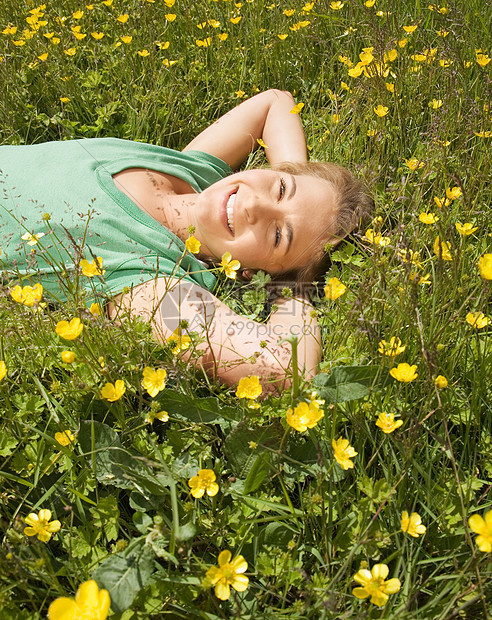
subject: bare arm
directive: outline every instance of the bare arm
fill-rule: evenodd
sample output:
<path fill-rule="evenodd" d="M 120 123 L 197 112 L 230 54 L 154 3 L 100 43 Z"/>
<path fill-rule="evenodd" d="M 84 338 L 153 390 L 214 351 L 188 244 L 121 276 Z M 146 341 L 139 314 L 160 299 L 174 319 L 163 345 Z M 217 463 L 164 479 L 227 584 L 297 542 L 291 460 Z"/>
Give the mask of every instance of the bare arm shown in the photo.
<path fill-rule="evenodd" d="M 296 103 L 289 92 L 271 89 L 244 101 L 203 131 L 186 146 L 184 150 L 199 150 L 215 155 L 236 169 L 245 161 L 249 154 L 259 146 L 257 140 L 261 139 L 268 146 L 265 150 L 270 165 L 284 161 L 307 162 L 307 155 L 305 137 L 299 115 L 290 112 Z"/>
<path fill-rule="evenodd" d="M 315 318 L 311 316 L 312 306 L 307 301 L 290 299 L 279 301 L 279 308 L 266 325 L 241 317 L 207 291 L 190 283 L 169 278 L 159 278 L 136 287 L 131 293 L 119 296 L 110 307 L 111 318 L 120 318 L 127 312 L 151 321 L 154 333 L 159 340 L 166 341 L 182 320 L 187 322 L 189 331 L 198 332 L 202 339 L 196 350 L 201 354 L 196 363 L 211 376 L 216 377 L 228 385 L 235 385 L 243 376 L 258 375 L 266 392 L 281 389 L 290 384 L 291 364 L 291 345 L 287 342 L 278 342 L 292 335 L 298 336 L 298 370 L 307 380 L 314 375 L 321 356 L 321 350 L 319 330 Z"/>

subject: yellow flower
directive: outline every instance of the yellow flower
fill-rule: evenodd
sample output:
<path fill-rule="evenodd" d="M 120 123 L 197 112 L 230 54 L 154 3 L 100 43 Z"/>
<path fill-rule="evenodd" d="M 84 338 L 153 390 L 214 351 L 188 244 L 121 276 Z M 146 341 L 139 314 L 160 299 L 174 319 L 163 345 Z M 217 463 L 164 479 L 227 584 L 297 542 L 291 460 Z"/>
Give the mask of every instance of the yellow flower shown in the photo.
<path fill-rule="evenodd" d="M 60 101 L 63 103 L 68 103 L 70 100 L 70 98 L 68 97 L 60 97 Z"/>
<path fill-rule="evenodd" d="M 0 360 L 0 381 L 2 381 L 6 375 L 7 373 L 7 367 L 4 360 Z"/>
<path fill-rule="evenodd" d="M 403 511 L 401 517 L 401 528 L 403 532 L 408 533 L 411 537 L 417 538 L 426 531 L 426 527 L 421 522 L 421 518 L 419 514 L 413 511 L 409 517 L 408 511 Z"/>
<path fill-rule="evenodd" d="M 438 109 L 443 105 L 443 101 L 441 100 L 434 99 L 428 103 L 429 107 L 430 107 L 433 109 Z"/>
<path fill-rule="evenodd" d="M 489 510 L 485 515 L 485 519 L 478 514 L 474 514 L 469 518 L 468 523 L 473 532 L 479 534 L 476 539 L 476 543 L 480 551 L 487 553 L 492 552 L 492 510 Z"/>
<path fill-rule="evenodd" d="M 295 9 L 286 9 L 282 11 L 288 17 L 292 16 L 295 12 Z"/>
<path fill-rule="evenodd" d="M 435 379 L 435 384 L 437 388 L 442 389 L 446 388 L 448 385 L 448 381 L 446 377 L 442 375 L 438 375 Z"/>
<path fill-rule="evenodd" d="M 25 521 L 29 526 L 24 528 L 24 533 L 28 536 L 37 536 L 38 539 L 43 542 L 48 542 L 53 534 L 59 530 L 61 526 L 60 521 L 56 520 L 50 522 L 52 514 L 50 510 L 46 509 L 42 509 L 37 513 L 39 514 L 31 513 L 25 518 Z"/>
<path fill-rule="evenodd" d="M 22 240 L 23 240 L 27 241 L 29 246 L 33 246 L 37 244 L 40 238 L 42 238 L 46 234 L 41 232 L 42 233 L 33 234 L 26 232 L 21 236 Z"/>
<path fill-rule="evenodd" d="M 172 8 L 174 6 L 175 2 L 175 0 L 164 0 L 165 5 L 169 8 Z"/>
<path fill-rule="evenodd" d="M 388 50 L 390 51 L 384 53 L 383 60 L 385 63 L 394 61 L 397 57 L 399 52 L 395 49 Z"/>
<path fill-rule="evenodd" d="M 98 32 L 94 31 L 96 32 L 92 32 L 91 35 L 95 40 L 99 40 L 103 38 L 105 36 L 103 32 Z"/>
<path fill-rule="evenodd" d="M 66 447 L 67 446 L 76 441 L 76 439 L 72 432 L 70 430 L 66 430 L 64 431 L 55 433 L 54 437 L 57 442 L 61 445 Z"/>
<path fill-rule="evenodd" d="M 452 257 L 449 244 L 444 241 L 440 241 L 439 235 L 437 236 L 433 247 L 435 255 L 446 261 L 453 261 Z"/>
<path fill-rule="evenodd" d="M 142 57 L 146 57 L 150 55 L 150 52 L 146 49 L 142 49 L 144 50 L 137 50 L 137 54 L 141 56 Z"/>
<path fill-rule="evenodd" d="M 422 168 L 424 166 L 424 162 L 420 160 L 415 157 L 412 157 L 412 158 L 404 160 L 408 168 L 413 171 L 414 170 Z"/>
<path fill-rule="evenodd" d="M 303 108 L 305 104 L 301 102 L 299 103 L 297 103 L 290 111 L 291 114 L 299 114 Z"/>
<path fill-rule="evenodd" d="M 350 460 L 351 457 L 354 457 L 358 454 L 350 444 L 348 440 L 343 438 L 339 438 L 338 440 L 332 440 L 332 447 L 334 451 L 334 456 L 336 460 L 344 471 L 354 467 L 353 461 Z"/>
<path fill-rule="evenodd" d="M 125 24 L 128 20 L 129 19 L 129 15 L 127 14 L 123 14 L 116 17 L 116 20 L 123 24 Z"/>
<path fill-rule="evenodd" d="M 230 596 L 230 585 L 237 591 L 242 592 L 248 588 L 249 580 L 243 573 L 247 571 L 248 565 L 243 556 L 238 554 L 231 562 L 231 551 L 225 550 L 218 555 L 218 567 L 214 566 L 208 569 L 206 575 L 206 580 L 213 586 L 215 586 L 215 595 L 221 600 L 228 600 Z"/>
<path fill-rule="evenodd" d="M 254 400 L 260 396 L 263 390 L 261 385 L 259 381 L 259 376 L 252 376 L 244 377 L 239 380 L 238 385 L 236 391 L 236 396 L 241 399 L 245 398 L 246 399 Z"/>
<path fill-rule="evenodd" d="M 401 587 L 401 583 L 399 579 L 395 578 L 385 581 L 389 571 L 387 564 L 375 564 L 370 572 L 368 569 L 361 569 L 354 575 L 353 579 L 363 587 L 357 587 L 352 590 L 353 595 L 360 599 L 364 599 L 370 597 L 370 601 L 374 604 L 381 607 L 385 605 L 388 600 L 388 595 L 393 594 L 399 591 Z"/>
<path fill-rule="evenodd" d="M 230 21 L 232 24 L 236 24 L 240 22 L 242 18 L 242 16 L 236 16 L 238 17 L 230 18 Z"/>
<path fill-rule="evenodd" d="M 397 380 L 401 382 L 407 383 L 412 381 L 416 379 L 419 373 L 416 373 L 417 365 L 410 365 L 407 363 L 399 363 L 397 367 L 390 370 L 390 375 Z"/>
<path fill-rule="evenodd" d="M 182 336 L 180 326 L 174 330 L 172 335 L 166 341 L 173 345 L 172 354 L 176 355 L 185 350 L 188 349 L 192 341 L 191 337 L 187 335 L 183 335 Z"/>
<path fill-rule="evenodd" d="M 43 289 L 42 285 L 38 283 L 32 287 L 27 285 L 22 288 L 19 284 L 10 290 L 10 294 L 13 299 L 17 302 L 27 306 L 31 307 L 39 303 L 42 297 Z"/>
<path fill-rule="evenodd" d="M 126 36 L 122 36 L 120 37 L 123 43 L 127 44 L 131 43 L 133 37 L 128 35 Z"/>
<path fill-rule="evenodd" d="M 72 15 L 73 19 L 78 20 L 82 18 L 84 13 L 82 10 L 76 10 Z"/>
<path fill-rule="evenodd" d="M 395 84 L 393 83 L 385 83 L 385 86 L 388 91 L 392 93 L 394 93 L 395 88 Z"/>
<path fill-rule="evenodd" d="M 288 37 L 288 34 L 279 34 L 277 35 L 280 40 L 283 41 Z"/>
<path fill-rule="evenodd" d="M 91 264 L 87 259 L 83 259 L 80 261 L 80 265 L 83 274 L 87 277 L 91 278 L 95 276 L 101 276 L 106 272 L 102 268 L 103 259 L 100 257 L 95 257 Z"/>
<path fill-rule="evenodd" d="M 261 138 L 257 138 L 257 142 L 261 148 L 267 149 L 269 148 Z M 243 91 L 239 91 L 237 92 L 241 92 Z"/>
<path fill-rule="evenodd" d="M 71 364 L 74 362 L 76 358 L 76 354 L 72 351 L 66 350 L 67 351 L 62 351 L 61 356 L 62 363 Z"/>
<path fill-rule="evenodd" d="M 332 300 L 336 300 L 346 292 L 347 288 L 342 282 L 340 282 L 338 278 L 334 277 L 329 279 L 326 286 L 324 290 L 326 299 Z"/>
<path fill-rule="evenodd" d="M 469 312 L 466 316 L 466 320 L 470 325 L 476 329 L 480 329 L 489 325 L 489 318 L 485 316 L 482 312 Z"/>
<path fill-rule="evenodd" d="M 460 187 L 456 186 L 451 188 L 450 187 L 446 188 L 446 195 L 449 200 L 455 200 L 462 196 L 462 191 Z"/>
<path fill-rule="evenodd" d="M 195 42 L 197 46 L 203 47 L 207 47 L 211 45 L 212 40 L 211 37 L 208 37 L 202 40 L 197 39 Z"/>
<path fill-rule="evenodd" d="M 165 17 L 166 20 L 170 22 L 173 22 L 176 18 L 177 17 L 176 14 L 166 14 Z"/>
<path fill-rule="evenodd" d="M 186 250 L 191 253 L 196 254 L 200 251 L 200 248 L 201 244 L 194 236 L 190 236 L 186 241 L 185 244 Z"/>
<path fill-rule="evenodd" d="M 219 485 L 215 482 L 216 478 L 216 475 L 212 469 L 200 469 L 196 475 L 189 479 L 188 484 L 190 487 L 192 496 L 196 498 L 201 498 L 204 494 L 206 492 L 208 496 L 212 497 L 216 495 L 219 489 Z"/>
<path fill-rule="evenodd" d="M 338 10 L 342 9 L 345 3 L 339 0 L 335 0 L 330 3 L 330 8 L 333 10 Z"/>
<path fill-rule="evenodd" d="M 122 397 L 126 390 L 126 388 L 123 380 L 116 380 L 114 384 L 107 382 L 101 390 L 101 397 L 110 402 L 114 402 L 118 400 Z"/>
<path fill-rule="evenodd" d="M 170 60 L 166 58 L 164 60 L 163 58 L 162 64 L 167 67 L 170 67 L 174 65 L 177 61 L 178 60 Z"/>
<path fill-rule="evenodd" d="M 228 36 L 229 36 L 228 33 L 220 33 L 219 32 L 218 37 L 220 41 L 224 41 L 227 40 Z"/>
<path fill-rule="evenodd" d="M 429 212 L 428 213 L 422 212 L 419 216 L 419 221 L 423 223 L 428 225 L 437 223 L 438 222 L 440 218 L 433 213 Z"/>
<path fill-rule="evenodd" d="M 323 409 L 320 409 L 318 401 L 312 400 L 309 405 L 305 402 L 302 402 L 293 409 L 289 408 L 286 413 L 286 421 L 291 427 L 300 432 L 304 432 L 309 428 L 315 427 L 319 420 L 324 417 L 324 413 Z"/>
<path fill-rule="evenodd" d="M 82 333 L 84 326 L 81 322 L 79 318 L 75 317 L 76 318 L 72 318 L 70 322 L 63 320 L 58 322 L 55 329 L 56 333 L 61 337 L 66 340 L 74 340 Z"/>
<path fill-rule="evenodd" d="M 94 316 L 100 316 L 102 315 L 102 311 L 101 307 L 99 303 L 92 303 L 90 307 L 89 308 L 89 312 Z"/>
<path fill-rule="evenodd" d="M 478 265 L 481 277 L 488 280 L 492 280 L 492 253 L 488 253 L 483 255 L 479 258 Z"/>
<path fill-rule="evenodd" d="M 447 198 L 444 198 L 434 197 L 434 201 L 435 203 L 440 209 L 449 205 L 451 201 Z"/>
<path fill-rule="evenodd" d="M 72 56 L 76 54 L 76 48 L 69 48 L 65 50 L 64 49 L 64 54 L 66 54 L 68 56 Z"/>
<path fill-rule="evenodd" d="M 467 236 L 473 234 L 477 229 L 478 231 L 478 227 L 474 227 L 472 223 L 467 223 L 461 224 L 460 222 L 456 222 L 455 226 L 458 232 L 463 236 Z"/>
<path fill-rule="evenodd" d="M 80 585 L 74 599 L 66 597 L 61 597 L 54 600 L 51 604 L 48 610 L 48 619 L 51 620 L 106 620 L 110 606 L 110 596 L 107 590 L 99 588 L 95 580 L 89 580 Z"/>
<path fill-rule="evenodd" d="M 412 33 L 417 29 L 418 25 L 413 25 L 409 26 L 403 26 L 403 30 L 407 33 L 410 34 Z"/>
<path fill-rule="evenodd" d="M 157 419 L 163 422 L 167 422 L 169 419 L 169 415 L 167 411 L 158 411 L 156 412 L 150 411 L 146 417 L 144 421 L 150 424 L 153 424 L 154 420 Z"/>
<path fill-rule="evenodd" d="M 374 108 L 374 112 L 380 117 L 382 117 L 389 113 L 389 108 L 380 104 L 378 106 Z"/>
<path fill-rule="evenodd" d="M 159 369 L 155 370 L 150 367 L 145 367 L 143 371 L 143 377 L 142 384 L 143 388 L 147 390 L 148 394 L 152 397 L 154 397 L 161 391 L 165 389 L 167 375 L 167 371 L 164 369 Z"/>
<path fill-rule="evenodd" d="M 360 76 L 363 73 L 364 67 L 362 63 L 356 63 L 358 64 L 353 67 L 349 68 L 348 72 L 348 76 L 356 78 Z"/>
<path fill-rule="evenodd" d="M 375 129 L 368 129 L 367 132 L 367 136 L 369 137 L 373 137 L 377 135 L 378 131 Z"/>
<path fill-rule="evenodd" d="M 48 53 L 46 53 L 48 52 L 44 53 L 39 56 L 38 55 L 38 59 L 42 61 L 46 61 L 48 57 Z"/>
<path fill-rule="evenodd" d="M 375 245 L 379 245 L 383 247 L 387 246 L 391 241 L 389 237 L 384 237 L 381 233 L 377 233 L 372 229 L 370 228 L 366 230 L 365 234 L 362 238 L 363 240 Z"/>
<path fill-rule="evenodd" d="M 383 432 L 387 434 L 391 433 L 398 428 L 404 424 L 402 420 L 395 420 L 395 414 L 391 413 L 381 412 L 376 422 L 376 426 L 378 426 Z"/>
<path fill-rule="evenodd" d="M 230 252 L 226 252 L 222 255 L 221 262 L 220 271 L 223 271 L 227 277 L 231 279 L 235 279 L 237 274 L 236 273 L 241 266 L 239 260 L 232 260 L 232 256 Z"/>
<path fill-rule="evenodd" d="M 480 50 L 476 50 L 476 60 L 478 64 L 482 67 L 485 67 L 491 60 L 491 58 Z"/>
<path fill-rule="evenodd" d="M 474 132 L 475 135 L 479 137 L 483 137 L 488 138 L 492 136 L 492 131 L 483 131 L 479 132 Z"/>
<path fill-rule="evenodd" d="M 379 342 L 378 349 L 379 353 L 388 356 L 394 357 L 404 352 L 406 348 L 406 345 L 402 345 L 400 338 L 396 337 L 391 337 L 388 343 L 384 339 Z"/>

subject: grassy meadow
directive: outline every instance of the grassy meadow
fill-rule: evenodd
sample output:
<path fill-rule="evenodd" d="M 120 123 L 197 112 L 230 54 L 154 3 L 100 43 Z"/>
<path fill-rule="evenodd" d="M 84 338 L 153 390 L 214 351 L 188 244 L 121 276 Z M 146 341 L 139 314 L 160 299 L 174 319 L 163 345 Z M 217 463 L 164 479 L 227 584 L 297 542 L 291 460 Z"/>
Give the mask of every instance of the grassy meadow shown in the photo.
<path fill-rule="evenodd" d="M 332 253 L 332 267 L 315 290 L 315 310 L 323 331 L 324 358 L 318 377 L 278 396 L 252 401 L 197 372 L 173 343 L 156 343 L 146 324 L 133 319 L 114 325 L 76 293 L 66 305 L 56 305 L 4 278 L 0 288 L 0 615 L 2 620 L 38 620 L 50 614 L 51 620 L 105 620 L 109 601 L 88 580 L 109 591 L 111 619 L 185 618 L 298 619 L 381 618 L 430 619 L 492 617 L 492 256 L 490 143 L 492 138 L 490 6 L 485 2 L 378 0 L 361 1 L 233 0 L 96 0 L 91 4 L 74 0 L 3 0 L 0 7 L 0 144 L 28 144 L 54 140 L 111 136 L 182 148 L 201 130 L 240 101 L 270 87 L 290 90 L 299 105 L 311 159 L 334 161 L 352 168 L 372 189 L 377 203 L 373 222 Z M 247 287 L 222 277 L 219 295 L 241 314 L 260 320 L 268 294 L 266 278 L 259 276 Z M 84 325 L 81 334 L 61 329 L 75 316 Z M 298 422 L 301 412 L 309 412 L 310 429 Z M 260 152 L 247 165 L 264 164 Z M 71 600 L 80 586 L 78 605 Z"/>

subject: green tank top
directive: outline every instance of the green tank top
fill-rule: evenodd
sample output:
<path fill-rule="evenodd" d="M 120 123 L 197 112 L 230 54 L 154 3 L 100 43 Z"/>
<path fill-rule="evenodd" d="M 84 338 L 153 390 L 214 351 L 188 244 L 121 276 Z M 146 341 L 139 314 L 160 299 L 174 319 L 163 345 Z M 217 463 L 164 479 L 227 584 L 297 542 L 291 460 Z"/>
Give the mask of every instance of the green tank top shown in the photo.
<path fill-rule="evenodd" d="M 184 243 L 175 235 L 143 211 L 115 185 L 111 176 L 127 168 L 140 167 L 163 172 L 182 179 L 199 192 L 233 172 L 228 165 L 216 157 L 200 151 L 179 152 L 163 147 L 113 138 L 97 138 L 44 143 L 36 145 L 0 146 L 0 267 L 6 280 L 12 284 L 40 284 L 54 300 L 65 301 L 71 287 L 78 286 L 88 293 L 87 299 L 94 299 L 99 292 L 112 297 L 126 289 L 161 276 L 172 275 L 213 291 L 216 280 L 203 263 L 185 251 Z M 104 275 L 88 278 L 75 268 L 83 258 L 93 263 L 94 257 L 101 257 Z M 29 245 L 35 238 L 21 239 L 29 234 L 37 237 L 37 243 Z"/>

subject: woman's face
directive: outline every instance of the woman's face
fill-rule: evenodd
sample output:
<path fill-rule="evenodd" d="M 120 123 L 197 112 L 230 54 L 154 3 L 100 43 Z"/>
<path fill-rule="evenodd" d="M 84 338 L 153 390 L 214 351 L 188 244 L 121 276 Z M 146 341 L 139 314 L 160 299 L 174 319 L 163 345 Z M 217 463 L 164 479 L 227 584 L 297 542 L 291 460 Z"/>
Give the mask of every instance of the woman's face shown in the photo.
<path fill-rule="evenodd" d="M 337 204 L 335 192 L 329 181 L 306 175 L 294 175 L 279 171 L 255 169 L 231 175 L 207 188 L 198 197 L 196 208 L 193 213 L 196 238 L 202 243 L 201 254 L 220 258 L 226 252 L 230 252 L 233 259 L 239 260 L 243 268 L 264 270 L 273 274 L 304 267 L 311 263 L 312 254 L 336 231 Z"/>

